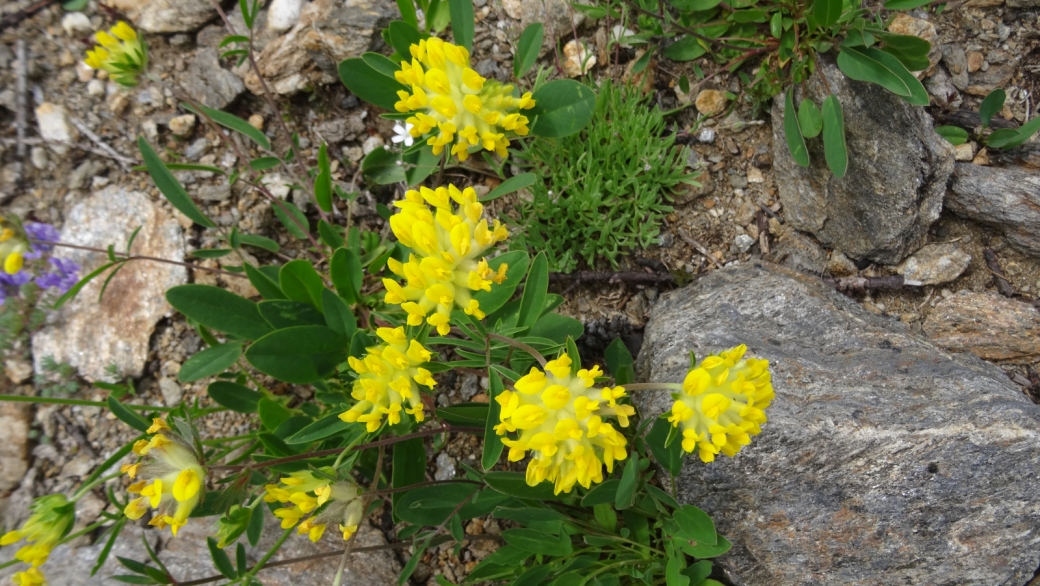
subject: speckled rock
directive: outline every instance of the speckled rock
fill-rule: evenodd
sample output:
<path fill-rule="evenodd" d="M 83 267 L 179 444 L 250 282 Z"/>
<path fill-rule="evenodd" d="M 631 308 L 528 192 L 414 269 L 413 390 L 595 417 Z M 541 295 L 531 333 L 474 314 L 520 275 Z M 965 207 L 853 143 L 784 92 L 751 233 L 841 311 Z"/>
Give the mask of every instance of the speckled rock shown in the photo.
<path fill-rule="evenodd" d="M 812 166 L 808 168 L 798 166 L 789 153 L 783 131 L 784 98 L 775 99 L 772 110 L 773 130 L 773 153 L 779 194 L 789 226 L 812 234 L 825 246 L 838 249 L 853 259 L 868 259 L 887 265 L 897 264 L 924 243 L 928 228 L 939 216 L 948 179 L 954 166 L 954 148 L 934 132 L 932 121 L 922 108 L 911 106 L 898 97 L 877 85 L 850 80 L 829 60 L 823 59 L 817 72 L 806 85 L 806 92 L 819 106 L 827 95 L 836 94 L 843 108 L 850 167 L 841 180 L 833 176 L 826 164 L 822 140 L 818 138 L 807 141 Z M 822 82 L 820 74 L 826 75 L 827 83 Z M 799 101 L 806 96 L 798 90 Z"/>
<path fill-rule="evenodd" d="M 690 349 L 700 357 L 744 342 L 750 355 L 770 360 L 776 396 L 761 434 L 735 458 L 721 458 L 709 465 L 688 457 L 678 482 L 680 500 L 706 509 L 735 548 L 717 560 L 736 586 L 926 584 L 934 586 L 987 585 L 1023 585 L 1032 578 L 1040 553 L 1040 493 L 1035 489 L 1040 462 L 1040 410 L 996 367 L 968 354 L 949 355 L 892 320 L 867 313 L 858 304 L 808 277 L 771 265 L 756 263 L 716 270 L 686 288 L 665 294 L 652 312 L 637 366 L 643 381 L 681 382 L 687 368 Z M 653 417 L 671 406 L 666 392 L 635 393 L 642 416 Z"/>
<path fill-rule="evenodd" d="M 905 260 L 897 269 L 899 273 L 909 280 L 918 282 L 924 285 L 933 285 L 945 283 L 952 281 L 961 275 L 971 263 L 972 257 L 960 249 L 953 243 L 940 243 L 925 246 Z"/>
<path fill-rule="evenodd" d="M 172 311 L 164 296 L 166 289 L 186 282 L 185 267 L 162 263 L 141 261 L 130 263 L 113 278 L 100 302 L 98 297 L 104 278 L 96 279 L 86 286 L 75 299 L 49 317 L 47 326 L 33 337 L 33 354 L 36 372 L 41 372 L 44 357 L 53 356 L 56 361 L 70 363 L 88 380 L 108 380 L 105 369 L 114 363 L 122 376 L 141 377 L 147 356 L 148 345 L 155 323 Z M 110 243 L 118 250 L 124 250 L 127 238 L 136 227 L 141 227 L 133 248 L 134 253 L 183 262 L 184 248 L 181 228 L 168 212 L 156 205 L 143 193 L 110 187 L 73 206 L 69 211 L 61 236 L 62 242 L 105 249 Z M 104 254 L 61 248 L 59 255 L 79 263 L 85 275 L 107 261 Z"/>
<path fill-rule="evenodd" d="M 0 445 L 0 497 L 5 495 L 20 484 L 28 468 L 28 433 L 32 415 L 32 406 L 25 403 L 2 402 L 0 406 L 0 429 L 4 430 L 4 440 Z"/>
<path fill-rule="evenodd" d="M 185 32 L 197 30 L 208 21 L 218 16 L 210 0 L 104 0 L 103 3 L 126 15 L 137 27 L 146 32 L 161 33 Z"/>
<path fill-rule="evenodd" d="M 957 352 L 969 352 L 988 360 L 1028 363 L 1040 359 L 1040 313 L 1031 305 L 990 292 L 977 292 L 963 291 L 956 295 L 939 302 L 923 324 L 923 329 L 936 345 Z"/>
<path fill-rule="evenodd" d="M 194 59 L 184 74 L 179 76 L 182 87 L 187 93 L 207 106 L 216 109 L 222 109 L 228 106 L 244 91 L 245 87 L 241 79 L 232 72 L 221 67 L 216 49 L 205 47 L 198 50 Z"/>
<path fill-rule="evenodd" d="M 957 164 L 945 203 L 946 207 L 958 215 L 983 223 L 1003 233 L 1010 244 L 1020 251 L 1033 256 L 1040 256 L 1040 177 L 1035 172 L 1020 168 L 1008 168 L 986 167 L 967 163 Z"/>

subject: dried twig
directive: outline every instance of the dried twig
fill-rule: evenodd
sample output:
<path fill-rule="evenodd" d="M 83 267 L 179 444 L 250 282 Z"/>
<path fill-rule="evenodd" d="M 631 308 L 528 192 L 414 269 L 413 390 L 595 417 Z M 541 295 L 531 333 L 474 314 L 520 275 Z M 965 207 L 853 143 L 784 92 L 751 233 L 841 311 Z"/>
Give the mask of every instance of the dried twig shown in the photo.
<path fill-rule="evenodd" d="M 993 276 L 994 283 L 999 293 L 1004 296 L 1009 298 L 1015 296 L 1015 291 L 1006 278 L 1003 272 L 996 254 L 990 247 L 983 251 L 983 255 L 986 266 Z"/>
<path fill-rule="evenodd" d="M 74 117 L 70 117 L 70 121 L 76 128 L 93 142 L 105 153 L 107 157 L 117 161 L 124 172 L 129 173 L 131 165 L 137 162 L 133 159 L 122 154 L 106 143 L 82 121 Z"/>
<path fill-rule="evenodd" d="M 756 225 L 759 231 L 759 242 L 762 255 L 768 255 L 770 251 L 769 240 L 768 220 L 765 213 L 763 211 L 759 211 L 756 215 Z"/>
<path fill-rule="evenodd" d="M 714 256 L 712 256 L 708 250 L 702 245 L 691 237 L 683 228 L 677 228 L 677 231 L 680 237 L 691 246 L 706 258 L 707 258 L 710 263 L 717 268 L 721 266 Z"/>
<path fill-rule="evenodd" d="M 550 281 L 589 281 L 615 283 L 621 282 L 636 283 L 658 284 L 662 283 L 671 284 L 675 282 L 674 276 L 667 273 L 632 271 L 611 272 L 607 271 L 593 271 L 577 271 L 570 273 L 549 273 Z"/>
<path fill-rule="evenodd" d="M 908 280 L 899 274 L 894 276 L 874 277 L 847 277 L 832 279 L 828 278 L 823 280 L 823 282 L 843 293 L 862 293 L 868 290 L 889 289 L 900 289 L 907 286 L 921 287 L 922 283 L 918 281 Z"/>

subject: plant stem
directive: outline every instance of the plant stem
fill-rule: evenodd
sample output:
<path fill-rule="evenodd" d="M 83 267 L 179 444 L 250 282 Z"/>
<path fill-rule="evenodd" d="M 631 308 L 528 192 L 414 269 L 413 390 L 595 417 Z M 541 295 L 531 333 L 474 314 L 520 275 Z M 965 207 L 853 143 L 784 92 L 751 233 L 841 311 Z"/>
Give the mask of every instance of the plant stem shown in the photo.
<path fill-rule="evenodd" d="M 100 477 L 89 483 L 83 485 L 76 491 L 71 499 L 74 502 L 76 502 L 96 486 L 122 475 L 122 472 L 116 472 L 106 476 Z"/>
<path fill-rule="evenodd" d="M 487 335 L 488 338 L 513 346 L 526 352 L 536 359 L 543 368 L 546 366 L 547 362 L 545 358 L 534 348 L 526 344 L 505 336 L 504 336 L 490 332 Z"/>
<path fill-rule="evenodd" d="M 25 396 L 0 394 L 0 401 L 66 405 L 72 405 L 98 407 L 108 408 L 107 403 L 86 400 Z M 150 410 L 168 412 L 174 409 L 170 407 L 166 407 L 145 405 L 124 404 L 125 407 L 141 410 Z"/>
<path fill-rule="evenodd" d="M 195 270 L 201 270 L 239 278 L 247 278 L 245 274 L 229 272 L 225 270 L 205 267 L 186 262 L 179 261 L 144 255 L 129 255 L 125 253 L 114 252 L 115 256 L 120 257 L 126 261 L 143 260 L 176 265 L 181 266 Z M 66 243 L 29 239 L 30 242 L 66 248 L 89 251 L 108 255 L 109 251 L 99 248 L 70 244 Z"/>
<path fill-rule="evenodd" d="M 246 575 L 242 577 L 245 584 L 249 584 L 257 572 L 261 570 L 270 559 L 279 549 L 292 532 L 295 527 L 290 527 L 283 532 L 283 533 L 272 547 L 257 564 L 252 567 Z M 182 583 L 182 586 L 186 586 L 190 583 Z"/>

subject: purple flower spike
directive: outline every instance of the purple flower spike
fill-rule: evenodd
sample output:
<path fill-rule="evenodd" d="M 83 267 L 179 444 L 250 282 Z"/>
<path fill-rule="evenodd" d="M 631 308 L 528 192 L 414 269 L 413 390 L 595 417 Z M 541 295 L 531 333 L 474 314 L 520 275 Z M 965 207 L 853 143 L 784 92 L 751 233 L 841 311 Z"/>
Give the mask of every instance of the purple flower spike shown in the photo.
<path fill-rule="evenodd" d="M 57 288 L 61 293 L 65 293 L 78 282 L 78 274 L 80 267 L 78 264 L 70 260 L 52 257 L 47 261 L 56 269 L 54 273 L 45 273 L 37 276 L 35 280 L 38 286 L 42 288 Z"/>
<path fill-rule="evenodd" d="M 31 239 L 53 242 L 59 241 L 60 237 L 59 233 L 52 225 L 48 224 L 33 222 L 26 222 L 24 226 L 27 236 Z M 32 260 L 40 258 L 43 252 L 47 252 L 53 249 L 52 245 L 33 243 L 30 244 L 31 251 L 23 256 L 28 260 Z"/>

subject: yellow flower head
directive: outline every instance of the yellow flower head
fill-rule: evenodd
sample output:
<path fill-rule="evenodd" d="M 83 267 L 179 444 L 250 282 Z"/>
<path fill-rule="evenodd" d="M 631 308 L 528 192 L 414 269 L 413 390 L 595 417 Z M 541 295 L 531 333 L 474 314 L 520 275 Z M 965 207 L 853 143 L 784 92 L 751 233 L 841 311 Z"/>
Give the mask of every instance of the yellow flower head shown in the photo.
<path fill-rule="evenodd" d="M 765 411 L 774 397 L 768 361 L 743 357 L 747 349 L 744 344 L 712 356 L 706 357 L 694 368 L 689 371 L 682 385 L 682 392 L 674 394 L 675 401 L 668 419 L 673 425 L 682 427 L 682 448 L 691 454 L 696 448 L 702 461 L 711 463 L 718 453 L 732 457 L 750 442 L 750 437 L 761 433 L 760 425 L 767 421 Z"/>
<path fill-rule="evenodd" d="M 10 275 L 18 273 L 24 265 L 24 254 L 30 250 L 28 241 L 23 229 L 17 221 L 11 222 L 0 216 L 0 270 Z"/>
<path fill-rule="evenodd" d="M 266 485 L 264 501 L 285 503 L 286 507 L 275 510 L 274 515 L 281 519 L 282 528 L 287 529 L 298 524 L 298 533 L 307 535 L 312 542 L 318 541 L 329 523 L 336 521 L 345 541 L 356 531 L 363 514 L 363 504 L 360 498 L 361 491 L 355 483 L 349 480 L 334 481 L 309 471 L 298 471 L 280 479 L 280 483 Z M 320 470 L 330 475 L 335 471 L 329 467 Z"/>
<path fill-rule="evenodd" d="M 352 397 L 358 402 L 338 417 L 348 423 L 361 422 L 365 424 L 369 433 L 379 429 L 385 416 L 391 425 L 400 423 L 403 414 L 412 414 L 418 422 L 424 421 L 423 406 L 421 399 L 419 385 L 432 389 L 436 385 L 431 372 L 420 365 L 430 360 L 432 354 L 417 341 L 408 339 L 403 327 L 393 328 L 378 328 L 376 333 L 385 343 L 367 349 L 367 353 L 362 360 L 351 356 L 348 361 L 353 370 L 359 375 L 353 386 Z"/>
<path fill-rule="evenodd" d="M 123 466 L 122 470 L 132 479 L 140 479 L 128 487 L 128 492 L 139 495 L 128 503 L 124 510 L 127 517 L 133 520 L 140 519 L 151 507 L 158 510 L 148 523 L 161 529 L 169 526 L 173 534 L 177 534 L 179 528 L 185 525 L 192 510 L 200 501 L 204 493 L 206 471 L 199 463 L 194 449 L 180 437 L 172 433 L 168 437 L 163 431 L 170 432 L 170 427 L 163 419 L 155 418 L 148 432 L 154 434 L 150 440 L 141 440 L 134 444 L 134 452 L 141 456 L 149 456 L 144 462 Z"/>
<path fill-rule="evenodd" d="M 37 568 L 33 567 L 21 572 L 16 573 L 13 577 L 13 583 L 19 586 L 46 586 L 47 582 L 42 572 Z"/>
<path fill-rule="evenodd" d="M 87 52 L 87 58 L 83 61 L 91 68 L 107 71 L 115 82 L 127 87 L 132 87 L 138 84 L 138 76 L 142 74 L 147 67 L 147 46 L 127 23 L 120 21 L 108 31 L 98 31 L 95 36 L 98 45 Z"/>
<path fill-rule="evenodd" d="M 15 553 L 15 559 L 31 565 L 33 569 L 23 573 L 23 584 L 43 584 L 43 576 L 34 569 L 46 562 L 51 551 L 68 532 L 75 522 L 74 503 L 69 501 L 63 494 L 52 494 L 36 499 L 31 506 L 31 515 L 21 528 L 9 532 L 0 537 L 0 546 L 6 546 L 25 540 L 26 544 Z M 36 582 L 32 581 L 37 575 L 39 579 Z"/>
<path fill-rule="evenodd" d="M 514 385 L 515 391 L 505 390 L 495 398 L 500 405 L 500 423 L 496 428 L 497 433 L 520 432 L 517 439 L 503 438 L 503 442 L 509 449 L 509 461 L 520 461 L 530 449 L 536 453 L 528 465 L 526 479 L 531 487 L 547 479 L 555 483 L 555 494 L 570 492 L 576 483 L 587 488 L 603 479 L 603 464 L 611 473 L 615 460 L 625 460 L 627 439 L 604 419 L 614 416 L 621 427 L 627 427 L 634 407 L 616 402 L 627 395 L 623 387 L 595 387 L 595 379 L 603 374 L 599 367 L 574 371 L 573 362 L 567 354 L 548 362 L 544 372 L 534 367 Z"/>
<path fill-rule="evenodd" d="M 406 281 L 403 286 L 393 279 L 382 280 L 387 290 L 385 301 L 390 304 L 400 304 L 408 314 L 408 325 L 421 325 L 424 321 L 436 327 L 441 336 L 448 334 L 451 311 L 455 306 L 480 320 L 485 317 L 471 291 L 490 291 L 493 283 L 501 283 L 505 278 L 508 266 L 502 264 L 496 272 L 489 267 L 483 256 L 492 246 L 508 237 L 508 231 L 497 219 L 490 222 L 483 216 L 484 209 L 472 187 L 461 190 L 452 185 L 435 189 L 423 188 L 406 192 L 405 199 L 394 203 L 401 211 L 390 218 L 391 228 L 401 243 L 411 248 L 414 252 L 404 264 L 392 258 L 387 263 L 391 271 Z"/>
<path fill-rule="evenodd" d="M 470 54 L 465 48 L 431 37 L 410 47 L 411 62 L 401 61 L 401 70 L 394 73 L 397 80 L 412 91 L 398 90 L 399 101 L 394 105 L 398 112 L 415 114 L 407 119 L 413 138 L 433 133 L 426 142 L 433 147 L 433 153 L 438 156 L 448 145 L 452 145 L 450 152 L 461 161 L 467 160 L 470 146 L 479 146 L 504 158 L 508 153 L 509 140 L 507 136 L 527 136 L 529 118 L 520 114 L 520 110 L 533 108 L 535 104 L 530 92 L 518 97 L 514 95 L 514 86 L 487 80 L 470 67 Z"/>

